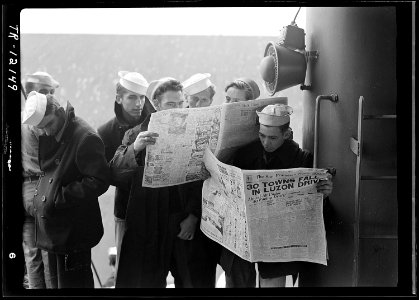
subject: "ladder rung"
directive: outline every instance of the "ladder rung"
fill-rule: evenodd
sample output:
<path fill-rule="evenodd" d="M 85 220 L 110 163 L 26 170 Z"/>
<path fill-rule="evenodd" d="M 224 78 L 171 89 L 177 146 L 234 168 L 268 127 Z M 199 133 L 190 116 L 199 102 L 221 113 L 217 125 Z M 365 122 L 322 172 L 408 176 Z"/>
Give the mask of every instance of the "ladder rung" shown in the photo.
<path fill-rule="evenodd" d="M 364 120 L 371 119 L 396 119 L 397 117 L 397 115 L 364 115 L 363 118 Z"/>
<path fill-rule="evenodd" d="M 359 143 L 355 138 L 351 137 L 350 142 L 350 148 L 353 153 L 358 156 L 359 156 Z"/>
<path fill-rule="evenodd" d="M 397 180 L 397 176 L 361 176 L 361 180 Z"/>
<path fill-rule="evenodd" d="M 398 236 L 396 235 L 360 235 L 359 238 L 362 239 L 398 239 Z"/>

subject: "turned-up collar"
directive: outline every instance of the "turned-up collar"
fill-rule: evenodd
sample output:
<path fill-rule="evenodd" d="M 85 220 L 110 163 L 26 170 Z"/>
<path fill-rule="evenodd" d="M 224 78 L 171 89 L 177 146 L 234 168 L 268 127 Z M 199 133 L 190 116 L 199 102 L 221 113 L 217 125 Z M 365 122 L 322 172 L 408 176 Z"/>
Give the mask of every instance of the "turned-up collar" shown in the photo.
<path fill-rule="evenodd" d="M 276 150 L 273 152 L 269 153 L 265 151 L 262 145 L 261 145 L 263 153 L 263 158 L 270 158 L 270 161 L 275 160 L 280 160 L 281 164 L 286 167 L 288 167 L 292 164 L 297 153 L 299 149 L 299 146 L 295 141 L 291 140 L 285 140 L 283 144 Z M 268 163 L 266 159 L 264 163 Z"/>
<path fill-rule="evenodd" d="M 73 111 L 73 110 L 72 106 L 67 102 L 69 101 L 66 101 L 60 106 L 64 109 L 65 113 L 65 121 L 62 127 L 59 132 L 55 135 L 55 138 L 57 142 L 60 142 L 64 133 L 64 132 L 68 125 L 69 121 L 70 117 L 69 119 L 70 110 Z"/>

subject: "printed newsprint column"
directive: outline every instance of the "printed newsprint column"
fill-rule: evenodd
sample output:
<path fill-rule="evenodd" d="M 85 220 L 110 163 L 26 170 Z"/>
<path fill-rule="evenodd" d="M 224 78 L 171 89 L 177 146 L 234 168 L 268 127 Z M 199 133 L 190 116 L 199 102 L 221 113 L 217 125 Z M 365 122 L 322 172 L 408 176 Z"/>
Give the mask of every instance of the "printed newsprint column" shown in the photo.
<path fill-rule="evenodd" d="M 207 149 L 204 158 L 205 166 L 212 176 L 204 181 L 202 192 L 202 204 L 201 229 L 206 235 L 223 246 L 239 256 L 249 261 L 251 260 L 249 243 L 245 201 L 245 196 L 243 182 L 243 175 L 241 169 L 223 163 L 217 160 L 215 156 Z"/>
<path fill-rule="evenodd" d="M 231 156 L 237 149 L 258 139 L 259 126 L 256 126 L 257 115 L 256 110 L 271 104 L 288 104 L 288 97 L 275 97 L 273 98 L 259 99 L 255 100 L 238 102 L 234 103 L 223 104 L 222 118 L 221 122 L 224 124 L 222 134 L 219 139 L 217 147 L 214 153 L 218 160 L 227 164 Z"/>
<path fill-rule="evenodd" d="M 278 170 L 242 170 L 219 162 L 209 150 L 204 157 L 205 165 L 212 176 L 204 182 L 203 190 L 201 230 L 210 238 L 217 242 L 242 258 L 252 262 L 262 261 L 269 262 L 306 261 L 327 265 L 326 256 L 326 239 L 323 218 L 323 195 L 316 192 L 316 184 L 319 180 L 328 178 L 324 169 L 301 168 Z"/>
<path fill-rule="evenodd" d="M 146 187 L 158 187 L 176 185 L 202 179 L 203 158 L 205 149 L 208 147 L 211 151 L 215 151 L 219 137 L 221 114 L 221 106 L 208 107 L 189 109 L 190 108 L 163 110 L 152 114 L 147 131 L 155 132 L 159 134 L 156 143 L 147 147 L 146 159 L 142 185 Z"/>
<path fill-rule="evenodd" d="M 274 103 L 287 103 L 287 97 L 277 97 L 273 98 L 263 99 L 199 108 L 172 109 L 153 113 L 148 126 L 148 130 L 160 134 L 155 144 L 147 146 L 146 159 L 142 186 L 154 188 L 181 184 L 199 180 L 203 178 L 203 158 L 205 149 L 209 148 L 219 160 L 226 162 L 236 149 L 257 139 L 258 133 L 256 123 L 256 109 Z"/>

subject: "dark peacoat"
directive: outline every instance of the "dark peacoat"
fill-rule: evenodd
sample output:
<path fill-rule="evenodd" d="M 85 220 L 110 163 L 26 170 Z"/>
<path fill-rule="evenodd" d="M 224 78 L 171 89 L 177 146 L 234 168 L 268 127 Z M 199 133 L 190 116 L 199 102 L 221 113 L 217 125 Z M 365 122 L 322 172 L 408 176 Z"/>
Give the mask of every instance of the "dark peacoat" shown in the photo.
<path fill-rule="evenodd" d="M 80 118 L 75 116 L 74 108 L 67 102 L 66 117 L 63 134 L 58 142 L 54 136 L 41 136 L 39 140 L 39 160 L 42 173 L 34 197 L 34 207 L 36 227 L 36 247 L 58 254 L 67 254 L 72 252 L 89 250 L 97 244 L 103 235 L 103 228 L 98 198 L 102 194 L 109 188 L 110 174 L 105 155 L 103 142 L 92 127 Z"/>
<path fill-rule="evenodd" d="M 238 150 L 233 159 L 233 165 L 242 169 L 252 170 L 265 169 L 284 169 L 304 167 L 309 168 L 313 167 L 313 157 L 311 153 L 301 149 L 295 141 L 291 140 L 285 140 L 282 146 L 272 153 L 266 153 L 260 141 L 258 140 Z M 258 269 L 262 278 L 270 278 L 289 275 L 295 275 L 311 263 L 297 261 L 295 262 L 271 263 L 258 262 Z M 251 264 L 224 248 L 221 255 L 220 264 L 228 275 L 230 274 L 233 263 Z"/>
<path fill-rule="evenodd" d="M 144 169 L 145 149 L 136 158 L 132 144 L 139 132 L 147 130 L 149 117 L 143 124 L 127 131 L 122 145 L 117 150 L 113 159 L 110 164 L 113 178 L 120 185 L 125 185 L 130 191 L 126 215 L 126 230 L 122 242 L 117 276 L 116 287 L 165 287 L 165 280 L 170 267 L 171 259 L 174 254 L 174 242 L 182 249 L 175 254 L 181 257 L 177 259 L 183 262 L 179 267 L 184 274 L 188 274 L 189 279 L 185 286 L 199 286 L 198 277 L 193 275 L 200 273 L 198 261 L 206 259 L 202 234 L 199 229 L 199 222 L 195 231 L 195 238 L 190 241 L 184 241 L 177 238 L 180 228 L 180 222 L 191 213 L 201 220 L 201 200 L 199 196 L 201 185 L 197 183 L 192 183 L 175 186 L 158 188 L 146 188 L 141 185 Z"/>
<path fill-rule="evenodd" d="M 98 128 L 98 133 L 104 143 L 106 160 L 110 162 L 119 146 L 122 144 L 122 140 L 126 131 L 143 122 L 149 114 L 155 111 L 153 107 L 147 99 L 146 100 L 140 118 L 136 124 L 130 124 L 124 119 L 122 111 L 122 105 L 115 102 L 114 107 L 115 117 L 110 120 Z M 114 216 L 121 219 L 125 219 L 125 213 L 129 195 L 130 192 L 118 186 L 116 186 L 114 202 Z M 111 177 L 111 184 L 116 185 L 112 180 Z"/>

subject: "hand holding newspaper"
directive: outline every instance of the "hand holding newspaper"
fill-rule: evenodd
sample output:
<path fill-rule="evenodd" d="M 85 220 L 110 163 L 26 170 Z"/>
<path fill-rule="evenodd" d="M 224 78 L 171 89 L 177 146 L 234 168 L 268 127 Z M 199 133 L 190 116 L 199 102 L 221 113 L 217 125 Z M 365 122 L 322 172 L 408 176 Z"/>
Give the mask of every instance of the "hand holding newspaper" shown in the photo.
<path fill-rule="evenodd" d="M 276 98 L 261 99 L 192 109 L 188 108 L 166 110 L 153 113 L 148 126 L 148 131 L 159 133 L 159 137 L 154 145 L 147 146 L 145 166 L 142 185 L 146 187 L 156 188 L 166 186 L 177 185 L 203 179 L 203 160 L 205 149 L 209 148 L 220 160 L 226 162 L 236 149 L 253 141 L 258 138 L 258 130 L 256 124 L 256 109 L 275 103 L 287 103 L 287 97 L 274 97 Z"/>
<path fill-rule="evenodd" d="M 319 180 L 327 178 L 326 170 L 321 169 L 303 168 L 276 170 L 243 170 L 220 162 L 210 151 L 206 150 L 204 158 L 205 165 L 211 175 L 204 183 L 202 193 L 202 216 L 200 229 L 209 237 L 245 260 L 252 262 L 262 261 L 269 262 L 307 261 L 327 265 L 326 256 L 326 241 L 323 217 L 323 195 L 316 192 L 316 184 Z"/>

